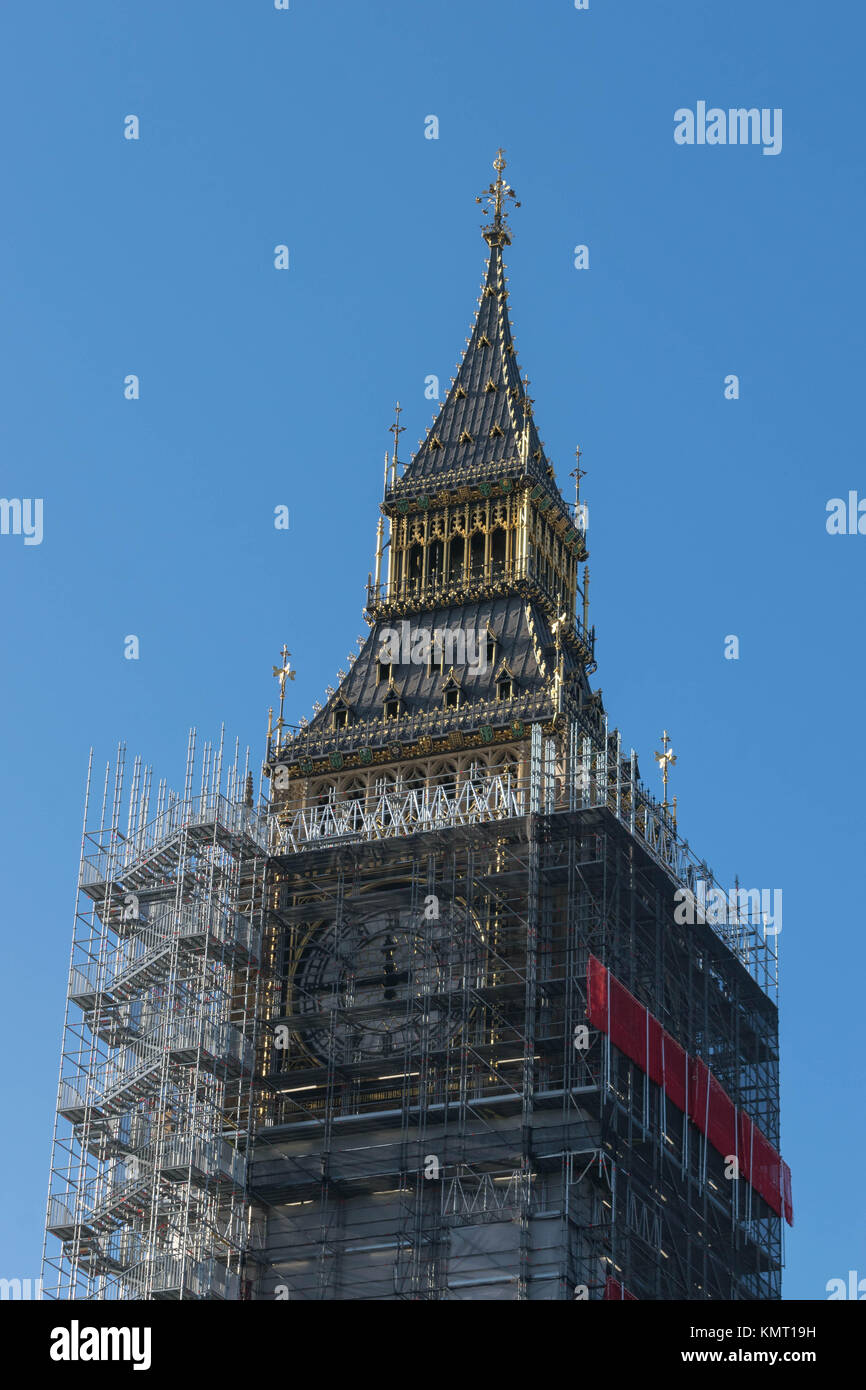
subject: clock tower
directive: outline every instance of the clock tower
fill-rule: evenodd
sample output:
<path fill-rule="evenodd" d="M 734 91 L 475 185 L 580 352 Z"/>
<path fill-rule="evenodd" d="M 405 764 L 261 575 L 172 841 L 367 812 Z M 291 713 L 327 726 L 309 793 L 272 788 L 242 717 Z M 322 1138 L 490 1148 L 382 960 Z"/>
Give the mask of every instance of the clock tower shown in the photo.
<path fill-rule="evenodd" d="M 779 1157 L 776 1028 L 772 947 L 751 922 L 727 937 L 705 921 L 685 929 L 674 921 L 676 895 L 711 877 L 678 836 L 674 809 L 649 793 L 590 681 L 595 668 L 595 631 L 589 626 L 585 508 L 564 498 L 544 449 L 511 331 L 504 258 L 513 196 L 500 150 L 484 201 L 487 260 L 471 335 L 451 386 L 417 453 L 402 463 L 397 410 L 359 650 L 314 718 L 291 730 L 280 713 L 267 747 L 273 824 L 268 880 L 270 985 L 259 1051 L 259 1116 L 250 1173 L 260 1235 L 246 1270 L 253 1297 L 304 1300 L 380 1299 L 778 1298 L 784 1187 Z M 776 1177 L 731 1183 L 694 1098 L 667 1074 L 688 1065 L 725 1097 L 738 1146 L 760 1134 Z M 643 1036 L 669 1040 L 665 1066 L 639 1048 Z M 633 1007 L 642 1020 L 629 1044 L 619 1014 Z"/>
<path fill-rule="evenodd" d="M 364 611 L 367 634 L 312 719 L 289 722 L 293 656 L 284 646 L 278 666 L 279 712 L 270 723 L 265 767 L 270 795 L 256 801 L 248 755 L 190 738 L 182 793 L 171 790 L 137 757 L 125 782 L 125 748 L 87 792 L 47 1208 L 43 1294 L 50 1299 L 458 1300 L 770 1300 L 780 1298 L 783 1222 L 792 1220 L 790 1174 L 779 1153 L 777 962 L 759 891 L 724 890 L 678 832 L 674 740 L 660 738 L 661 801 L 647 786 L 594 686 L 595 632 L 589 625 L 586 531 L 579 451 L 574 503 L 563 497 L 536 426 L 533 397 L 517 363 L 504 262 L 513 197 L 500 150 L 485 194 L 487 259 L 472 333 L 447 395 L 416 455 L 401 462 L 398 406 Z"/>

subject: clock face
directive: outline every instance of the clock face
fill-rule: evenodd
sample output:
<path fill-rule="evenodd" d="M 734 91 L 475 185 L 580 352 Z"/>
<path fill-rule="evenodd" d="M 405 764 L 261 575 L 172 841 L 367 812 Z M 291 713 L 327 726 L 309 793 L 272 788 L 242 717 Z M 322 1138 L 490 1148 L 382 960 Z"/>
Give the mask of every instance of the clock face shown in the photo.
<path fill-rule="evenodd" d="M 455 908 L 447 917 L 426 921 L 422 912 L 400 907 L 345 918 L 339 930 L 327 922 L 313 928 L 303 948 L 292 982 L 292 1013 L 309 1015 L 309 1026 L 298 1029 L 305 1050 L 321 1062 L 333 1055 L 337 1062 L 383 1059 L 400 1062 L 407 1047 L 415 1055 L 425 1043 L 431 1049 L 441 1048 L 461 1024 L 461 1002 L 453 992 L 462 989 L 466 974 L 480 975 L 483 943 L 474 918 L 465 908 Z"/>

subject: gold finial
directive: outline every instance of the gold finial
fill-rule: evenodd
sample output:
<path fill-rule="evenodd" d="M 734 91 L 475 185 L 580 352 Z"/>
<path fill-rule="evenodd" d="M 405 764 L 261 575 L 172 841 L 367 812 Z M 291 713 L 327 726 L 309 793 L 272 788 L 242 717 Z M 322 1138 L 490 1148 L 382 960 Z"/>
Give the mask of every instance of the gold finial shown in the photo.
<path fill-rule="evenodd" d="M 495 219 L 498 225 L 502 218 L 504 182 L 502 175 L 507 163 L 504 157 L 504 150 L 500 147 L 497 152 L 497 156 L 493 163 L 497 176 L 495 187 Z"/>
<path fill-rule="evenodd" d="M 668 809 L 667 792 L 669 769 L 677 763 L 677 758 L 671 746 L 667 730 L 663 730 L 662 740 L 663 752 L 655 752 L 654 756 L 659 765 L 662 772 L 664 792 L 663 808 L 666 813 Z M 676 802 L 675 798 L 674 807 Z"/>
<path fill-rule="evenodd" d="M 275 730 L 278 736 L 278 746 L 282 740 L 282 731 L 284 724 L 284 705 L 286 680 L 295 680 L 295 673 L 291 667 L 289 659 L 291 655 L 285 644 L 280 654 L 283 662 L 282 666 L 273 666 L 273 675 L 279 678 L 280 686 L 280 699 L 279 714 Z"/>
<path fill-rule="evenodd" d="M 507 216 L 506 199 L 511 198 L 516 208 L 521 206 L 512 188 L 501 176 L 506 166 L 505 151 L 500 147 L 493 163 L 497 176 L 496 181 L 490 184 L 483 194 L 475 199 L 479 204 L 486 201 L 493 209 L 493 225 L 482 228 L 485 238 L 491 246 L 506 243 L 510 244 L 510 236 L 505 221 Z"/>
<path fill-rule="evenodd" d="M 398 400 L 395 409 L 395 423 L 389 427 L 389 432 L 393 433 L 395 441 L 392 459 L 392 477 L 396 477 L 396 468 L 399 461 L 398 456 L 399 434 L 405 431 L 405 427 L 399 426 L 399 420 L 402 410 Z"/>
<path fill-rule="evenodd" d="M 556 658 L 554 670 L 554 688 L 557 710 L 561 710 L 562 694 L 564 679 L 564 654 L 562 642 L 562 632 L 568 625 L 568 612 L 562 611 L 550 626 L 555 638 L 555 648 Z"/>

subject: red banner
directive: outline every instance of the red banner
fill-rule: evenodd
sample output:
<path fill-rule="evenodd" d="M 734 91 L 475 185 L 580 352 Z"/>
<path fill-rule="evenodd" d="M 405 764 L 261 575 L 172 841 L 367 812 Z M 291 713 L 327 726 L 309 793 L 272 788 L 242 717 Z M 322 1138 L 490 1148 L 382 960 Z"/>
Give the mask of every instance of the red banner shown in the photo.
<path fill-rule="evenodd" d="M 588 970 L 588 1015 L 590 1023 L 608 1035 L 615 1046 L 645 1071 L 707 1138 L 716 1151 L 726 1158 L 736 1158 L 739 1172 L 779 1215 L 793 1226 L 791 1170 L 746 1113 L 738 1109 L 702 1059 L 689 1056 L 660 1023 L 596 958 L 590 955 Z"/>
<path fill-rule="evenodd" d="M 636 1296 L 629 1292 L 622 1283 L 611 1276 L 607 1276 L 603 1298 L 607 1300 L 639 1301 Z"/>

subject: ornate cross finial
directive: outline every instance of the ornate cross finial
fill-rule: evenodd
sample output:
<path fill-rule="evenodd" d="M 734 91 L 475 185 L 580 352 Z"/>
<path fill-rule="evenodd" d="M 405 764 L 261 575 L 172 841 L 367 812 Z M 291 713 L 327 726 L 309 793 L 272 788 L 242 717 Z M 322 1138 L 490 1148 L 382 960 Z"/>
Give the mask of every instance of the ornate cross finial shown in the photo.
<path fill-rule="evenodd" d="M 576 492 L 576 506 L 580 504 L 580 485 L 581 479 L 585 476 L 587 470 L 581 469 L 580 464 L 582 453 L 579 445 L 575 448 L 576 468 L 568 475 L 575 478 Z"/>
<path fill-rule="evenodd" d="M 497 152 L 497 156 L 493 163 L 497 176 L 495 186 L 495 207 L 494 216 L 496 225 L 500 225 L 503 211 L 503 194 L 506 186 L 502 177 L 502 173 L 507 163 L 504 157 L 504 150 L 500 147 Z"/>
<path fill-rule="evenodd" d="M 662 772 L 664 792 L 663 810 L 668 811 L 667 791 L 669 770 L 678 760 L 672 748 L 667 730 L 663 730 L 662 741 L 663 749 L 661 753 L 655 752 L 654 756 L 659 765 Z"/>
<path fill-rule="evenodd" d="M 402 410 L 398 400 L 395 409 L 395 423 L 389 427 L 389 432 L 393 433 L 395 441 L 392 462 L 392 466 L 395 473 L 398 461 L 399 434 L 405 431 L 405 427 L 399 426 L 399 420 Z"/>
<path fill-rule="evenodd" d="M 483 194 L 475 199 L 479 203 L 487 202 L 493 210 L 493 227 L 483 227 L 483 234 L 490 245 L 510 243 L 510 237 L 505 220 L 507 216 L 506 199 L 511 199 L 516 207 L 520 207 L 520 202 L 516 198 L 514 191 L 502 176 L 506 163 L 504 150 L 500 148 L 493 163 L 497 176 L 496 181 L 490 184 Z"/>
<path fill-rule="evenodd" d="M 286 680 L 295 680 L 295 673 L 291 667 L 289 659 L 291 655 L 285 643 L 280 655 L 282 659 L 282 666 L 273 666 L 273 675 L 279 679 L 280 685 L 280 701 L 278 721 L 276 727 L 277 731 L 281 731 L 284 723 L 284 705 Z"/>
<path fill-rule="evenodd" d="M 281 667 L 277 666 L 272 667 L 274 677 L 279 677 L 280 682 L 281 696 L 285 692 L 285 683 L 287 679 L 295 680 L 295 673 L 291 668 L 289 659 L 291 655 L 284 643 L 283 648 L 280 653 L 283 664 Z"/>

